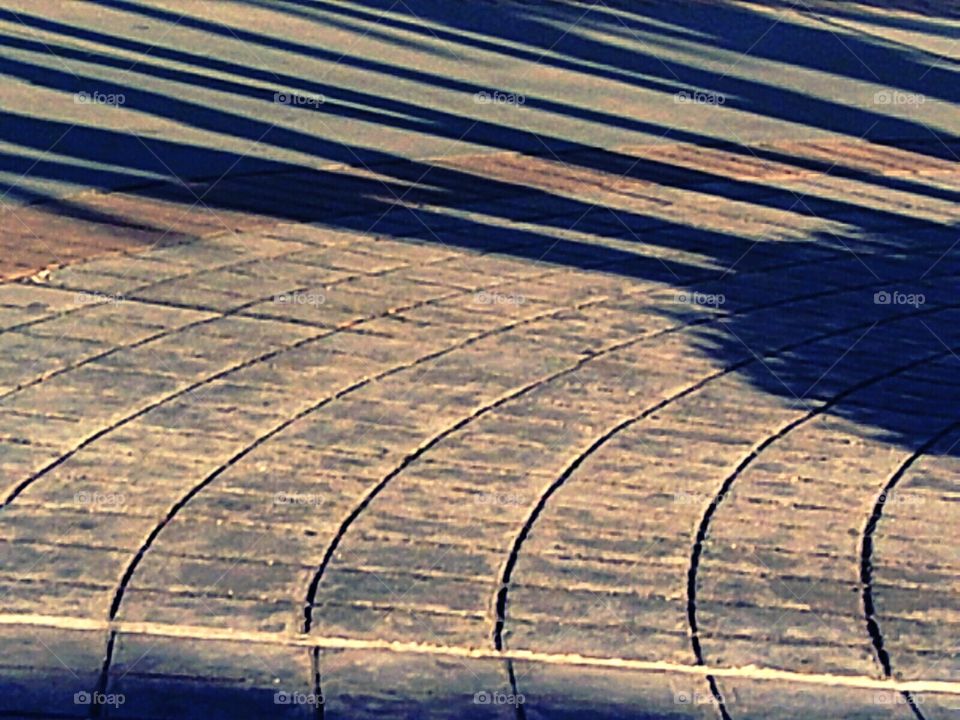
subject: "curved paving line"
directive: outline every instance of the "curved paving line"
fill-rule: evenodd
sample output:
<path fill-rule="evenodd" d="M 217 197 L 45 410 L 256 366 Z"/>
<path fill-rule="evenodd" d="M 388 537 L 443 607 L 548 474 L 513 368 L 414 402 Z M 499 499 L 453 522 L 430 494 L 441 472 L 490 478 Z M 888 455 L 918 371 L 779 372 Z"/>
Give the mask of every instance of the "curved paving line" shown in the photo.
<path fill-rule="evenodd" d="M 403 306 L 391 308 L 386 311 L 348 322 L 319 334 L 304 338 L 291 344 L 248 359 L 193 383 L 144 407 L 87 437 L 72 449 L 28 477 L 12 490 L 0 505 L 0 510 L 7 507 L 35 482 L 70 458 L 106 435 L 153 410 L 177 399 L 204 386 L 215 382 L 234 373 L 272 359 L 284 353 L 296 350 L 311 343 L 325 339 L 368 322 L 444 300 L 463 295 L 469 295 L 472 291 L 457 291 L 441 296 Z M 195 325 L 219 320 L 221 315 L 196 322 Z M 557 271 L 543 273 L 528 280 L 553 274 Z M 561 308 L 555 312 L 562 312 L 568 308 Z M 254 304 L 263 300 L 255 300 Z M 273 297 L 274 293 L 265 298 Z"/>
<path fill-rule="evenodd" d="M 467 296 L 475 290 L 452 292 L 446 295 L 400 307 L 392 308 L 382 313 L 347 322 L 324 333 L 300 340 L 292 344 L 244 361 L 189 385 L 129 415 L 89 436 L 74 448 L 42 468 L 17 485 L 0 504 L 0 512 L 9 505 L 33 483 L 77 453 L 111 432 L 142 416 L 152 410 L 177 399 L 199 388 L 222 379 L 228 375 L 266 361 L 315 341 L 321 340 L 364 323 L 458 296 Z M 169 335 L 230 316 L 260 302 L 268 300 L 277 293 L 266 296 L 228 311 L 164 333 Z M 548 271 L 529 277 L 508 279 L 486 287 L 494 287 L 511 282 L 521 281 L 525 282 L 568 272 L 564 267 Z M 138 346 L 159 338 L 152 337 L 133 344 L 112 349 L 100 355 L 77 364 L 77 366 L 100 359 L 122 349 Z M 344 282 L 357 277 L 374 277 L 410 267 L 407 265 L 375 273 L 344 278 L 335 282 Z M 210 311 L 201 307 L 178 306 L 168 303 L 150 302 L 155 305 Z M 460 256 L 442 258 L 427 264 L 431 265 L 453 260 Z M 635 293 L 639 295 L 654 293 L 658 288 L 646 288 Z M 781 267 L 790 267 L 811 261 L 799 261 L 785 264 Z M 610 263 L 596 263 L 592 268 L 601 270 Z M 839 252 L 836 257 L 822 262 L 832 262 L 844 257 Z M 4 398 L 24 388 L 16 388 L 0 399 Z M 579 306 L 560 308 L 557 312 L 574 309 Z M 315 327 L 310 323 L 296 322 L 289 324 L 300 324 Z M 187 273 L 185 278 L 200 273 Z M 173 279 L 166 279 L 157 283 L 158 285 Z M 763 270 L 768 270 L 782 266 L 776 265 Z M 286 320 L 269 318 L 281 323 Z M 38 381 L 48 380 L 50 376 L 46 376 Z M 255 259 L 240 264 L 259 261 Z M 42 322 L 50 318 L 35 321 Z M 311 288 L 306 285 L 303 290 Z M 284 257 L 282 253 L 276 257 Z"/>
<path fill-rule="evenodd" d="M 245 310 L 267 301 L 281 293 L 277 292 L 248 301 L 225 311 L 216 311 L 203 306 L 142 299 L 136 297 L 136 293 L 162 286 L 166 283 L 261 262 L 277 260 L 300 250 L 293 250 L 274 256 L 252 259 L 200 271 L 187 273 L 132 289 L 125 300 L 151 306 L 211 313 L 211 317 L 201 319 L 175 328 L 164 330 L 134 342 L 115 346 L 103 352 L 86 358 L 30 380 L 0 395 L 0 402 L 17 393 L 88 364 L 101 360 L 123 350 L 135 349 L 154 341 L 174 336 L 183 332 L 230 317 L 239 316 L 247 319 L 266 320 L 280 324 L 290 324 L 318 328 L 326 327 L 307 321 L 252 314 L 243 314 Z M 407 264 L 402 266 L 373 273 L 359 273 L 332 281 L 324 286 L 331 287 L 363 278 L 379 277 L 411 267 Z M 1 334 L 71 315 L 86 308 L 80 307 L 67 312 L 32 321 L 3 330 Z M 308 285 L 285 290 L 287 294 L 310 291 L 315 285 Z M 67 292 L 87 292 L 82 289 L 58 285 L 55 289 Z M 455 258 L 448 257 L 426 263 L 430 266 L 450 261 Z M 461 293 L 453 292 L 446 298 L 453 297 Z M 438 298 L 430 302 L 445 298 Z"/>
<path fill-rule="evenodd" d="M 165 330 L 135 342 L 113 347 L 103 352 L 38 376 L 31 380 L 20 384 L 0 395 L 0 402 L 22 391 L 60 375 L 109 356 L 123 349 L 134 349 L 140 346 L 216 320 L 236 314 L 253 305 L 270 299 L 271 295 L 224 312 L 216 312 L 207 307 L 179 305 L 130 297 L 130 301 L 153 306 L 209 312 L 215 316 L 174 328 Z M 160 287 L 168 283 L 265 261 L 280 259 L 298 251 L 292 250 L 277 255 L 245 260 L 202 269 L 193 268 L 187 272 L 135 287 L 128 292 L 133 294 Z M 61 312 L 27 321 L 0 330 L 0 335 L 22 330 L 51 321 L 73 316 L 95 306 L 83 305 Z M 20 281 L 12 284 L 28 287 L 36 287 L 58 291 L 80 293 L 90 290 L 75 287 L 38 285 Z M 287 292 L 307 291 L 309 287 Z M 352 276 L 336 282 L 352 279 L 361 276 Z M 278 318 L 276 322 L 287 322 Z"/>
<path fill-rule="evenodd" d="M 332 334 L 375 319 L 472 292 L 459 292 L 398 308 L 394 308 L 382 314 L 355 320 L 330 329 L 330 332 L 313 337 L 229 368 L 172 394 L 107 428 L 89 437 L 66 455 L 50 463 L 15 488 L 0 504 L 0 511 L 11 503 L 31 484 L 74 454 L 106 434 L 145 413 L 209 383 L 222 379 L 225 375 L 268 360 L 283 352 L 297 349 L 305 343 L 323 339 Z M 134 349 L 155 340 L 160 339 L 237 314 L 254 305 L 268 300 L 277 294 L 273 293 L 211 317 L 151 336 L 131 344 L 119 346 L 43 376 L 11 390 L 0 396 L 0 401 L 27 388 L 43 382 L 63 373 L 104 358 L 125 349 Z M 804 265 L 817 260 L 802 260 L 757 268 L 744 274 L 752 274 Z M 9 332 L 75 313 L 85 308 L 76 308 L 66 312 L 32 321 L 0 331 Z M 135 289 L 140 291 L 185 278 L 207 273 L 207 269 L 161 280 Z M 331 285 L 363 277 L 377 277 L 410 267 L 406 265 L 375 273 L 355 275 L 335 281 Z M 209 308 L 152 301 L 138 300 L 151 305 L 210 312 Z M 255 258 L 213 268 L 209 272 L 260 262 L 265 258 Z M 319 326 L 308 322 L 269 317 L 270 321 L 314 327 Z M 527 281 L 566 272 L 560 269 L 520 280 Z M 819 260 L 823 264 L 840 261 L 846 256 L 839 251 L 834 257 Z M 427 264 L 432 265 L 454 260 L 457 256 L 433 261 Z M 300 251 L 293 250 L 266 259 L 275 259 Z M 305 291 L 312 286 L 303 286 L 288 292 Z M 649 294 L 656 290 L 643 289 L 636 294 Z M 607 264 L 597 263 L 595 269 L 602 269 Z M 240 315 L 247 318 L 259 319 L 257 315 Z M 507 280 L 492 286 L 511 282 Z M 56 289 L 72 290 L 65 287 Z"/>
<path fill-rule="evenodd" d="M 394 308 L 382 314 L 358 320 L 317 336 L 306 338 L 289 346 L 275 350 L 239 364 L 191 385 L 146 407 L 89 437 L 72 450 L 59 458 L 28 478 L 14 489 L 0 506 L 0 511 L 14 501 L 20 494 L 41 477 L 67 460 L 78 452 L 114 430 L 142 416 L 153 409 L 178 398 L 202 386 L 213 382 L 239 370 L 267 360 L 315 341 L 328 337 L 344 330 L 374 319 L 460 295 L 466 295 L 473 291 L 460 292 L 398 308 Z M 137 554 L 125 573 L 111 606 L 111 620 L 115 617 L 119 609 L 125 587 L 129 584 L 136 567 L 149 547 L 155 540 L 162 530 L 179 511 L 192 498 L 230 466 L 284 428 L 275 428 L 267 435 L 260 438 L 254 445 L 247 448 L 196 487 L 182 499 L 147 539 L 146 543 Z M 555 309 L 529 319 L 513 323 L 509 326 L 469 339 L 465 343 L 440 351 L 415 362 L 427 361 L 453 350 L 513 326 L 535 321 L 567 311 L 580 309 L 605 301 L 602 296 L 572 307 Z M 109 667 L 112 662 L 113 649 L 116 641 L 116 632 L 111 632 L 105 657 L 102 676 L 98 682 L 98 688 L 105 688 L 108 680 Z M 370 381 L 379 379 L 405 368 L 394 368 L 379 377 L 373 378 L 338 393 L 336 397 L 328 398 L 310 412 L 350 391 L 355 390 Z M 767 272 L 771 269 L 801 265 L 809 261 L 804 260 L 761 268 L 751 272 Z M 565 272 L 564 268 L 521 279 L 527 281 Z M 296 417 L 288 420 L 282 427 L 286 427 L 308 413 L 302 413 Z M 315 675 L 318 683 L 320 678 L 319 657 L 317 655 Z M 842 253 L 837 253 L 833 259 L 824 259 L 820 262 L 832 262 L 842 259 Z M 637 295 L 649 294 L 656 291 L 656 288 L 637 291 Z M 95 717 L 99 717 L 100 709 L 95 703 L 92 708 Z M 697 320 L 686 324 L 690 326 L 702 324 L 708 320 Z M 456 258 L 446 258 L 434 262 L 439 263 Z M 214 321 L 223 315 L 200 322 Z M 200 273 L 187 273 L 186 277 Z M 259 261 L 256 259 L 238 264 Z M 162 282 L 172 281 L 169 277 Z M 382 273 L 393 272 L 395 268 Z M 283 252 L 276 257 L 283 257 Z M 601 263 L 596 267 L 604 267 Z"/>
<path fill-rule="evenodd" d="M 751 306 L 722 317 L 701 318 L 616 343 L 600 350 L 563 369 L 512 390 L 457 421 L 432 437 L 413 451 L 396 467 L 369 490 L 342 522 L 338 531 L 325 552 L 318 570 L 309 587 L 305 609 L 304 632 L 308 633 L 312 625 L 311 605 L 327 565 L 349 527 L 390 482 L 416 460 L 447 437 L 488 413 L 543 386 L 560 378 L 574 373 L 594 360 L 634 345 L 699 326 L 717 323 L 728 317 L 736 317 L 755 311 L 768 309 L 865 288 L 875 287 L 887 281 L 838 288 L 786 298 L 777 302 Z M 836 330 L 783 346 L 774 352 L 785 352 L 807 343 L 840 335 L 876 324 L 885 324 L 920 315 L 932 314 L 960 307 L 959 303 L 899 315 L 874 323 L 866 322 Z M 645 416 L 658 410 L 664 405 L 697 389 L 708 381 L 729 373 L 757 360 L 751 357 L 710 375 L 693 386 L 645 410 Z M 598 441 L 597 447 L 607 440 Z"/>
<path fill-rule="evenodd" d="M 486 332 L 468 339 L 460 344 L 437 352 L 419 359 L 409 366 L 396 367 L 378 376 L 366 379 L 349 387 L 322 401 L 316 406 L 300 413 L 260 438 L 252 445 L 246 448 L 185 495 L 171 510 L 165 520 L 160 523 L 148 537 L 145 544 L 135 556 L 124 575 L 111 606 L 111 619 L 115 618 L 122 601 L 123 594 L 143 556 L 163 529 L 183 507 L 197 494 L 224 471 L 261 444 L 267 441 L 289 425 L 332 401 L 369 383 L 422 362 L 428 361 L 483 338 L 503 331 L 517 325 L 535 321 L 552 315 L 571 310 L 575 310 L 602 302 L 603 297 L 569 308 L 559 308 L 529 319 L 513 323 L 503 328 Z M 42 475 L 59 465 L 77 452 L 113 430 L 139 417 L 160 405 L 206 384 L 238 370 L 268 359 L 316 340 L 324 338 L 370 319 L 366 318 L 324 334 L 304 339 L 290 346 L 276 350 L 221 372 L 147 407 L 92 436 L 68 453 L 52 463 L 17 487 L 0 509 L 6 506 Z M 835 294 L 856 289 L 856 286 L 849 288 L 833 289 L 819 293 L 813 293 L 784 301 L 756 307 L 756 309 L 765 308 L 804 300 L 823 295 Z M 108 677 L 109 666 L 112 660 L 112 650 L 117 635 L 112 632 L 108 645 L 101 682 L 105 687 Z M 311 620 L 312 600 L 315 595 L 323 569 L 315 577 L 315 582 L 311 584 L 311 598 L 306 607 L 305 614 L 305 625 L 308 633 Z M 346 528 L 373 498 L 371 497 L 344 525 L 334 541 L 338 544 Z M 663 332 L 667 332 L 715 321 L 710 318 L 692 321 L 680 327 Z M 393 309 L 383 315 L 387 315 L 431 302 L 435 302 L 445 298 L 436 298 L 403 308 Z M 320 568 L 325 568 L 335 549 L 335 545 L 331 545 Z M 575 371 L 585 361 L 581 361 L 578 365 L 565 371 L 561 371 L 560 375 Z M 810 261 L 800 261 L 782 265 L 786 266 L 799 265 Z M 642 338 L 619 344 L 625 346 L 634 342 L 639 342 Z M 767 272 L 772 268 L 766 267 L 752 272 Z M 544 273 L 538 277 L 564 272 L 560 271 Z M 415 459 L 409 456 L 404 467 Z M 645 290 L 636 294 L 645 294 L 656 290 Z M 502 404 L 511 398 L 504 398 L 498 404 Z M 836 259 L 843 257 L 842 253 L 837 253 Z M 873 287 L 875 283 L 869 283 L 864 287 Z M 538 385 L 553 378 L 538 381 Z M 422 448 L 418 455 L 425 452 L 427 448 Z M 446 297 L 472 292 L 456 293 Z M 614 347 L 605 351 L 610 352 L 618 348 Z M 601 356 L 597 354 L 585 360 Z M 451 433 L 463 425 L 458 425 Z M 319 677 L 319 668 L 315 674 Z M 490 406 L 485 412 L 494 408 Z M 528 280 L 536 278 L 524 278 Z"/>
<path fill-rule="evenodd" d="M 194 383 L 149 405 L 88 437 L 67 453 L 48 464 L 16 486 L 0 504 L 0 512 L 15 500 L 19 495 L 40 478 L 86 447 L 116 429 L 160 406 L 177 399 L 199 388 L 223 378 L 232 373 L 274 358 L 283 353 L 295 350 L 311 342 L 324 339 L 334 334 L 366 322 L 461 295 L 469 295 L 472 291 L 463 291 L 389 310 L 383 313 L 348 322 L 319 335 L 304 339 L 293 344 L 247 360 Z M 235 314 L 250 306 L 268 300 L 277 293 L 272 294 L 228 311 L 125 346 L 114 347 L 100 355 L 75 364 L 71 369 L 102 358 L 120 350 L 134 348 L 159 338 L 164 337 Z M 752 274 L 793 267 L 819 261 L 814 259 L 789 262 L 762 267 L 742 274 Z M 136 288 L 140 290 L 147 289 L 188 277 L 204 274 L 209 270 L 199 270 Z M 260 262 L 265 258 L 253 258 L 213 268 L 209 272 Z M 375 277 L 403 269 L 409 265 L 366 275 L 349 276 L 334 282 L 345 282 L 358 277 Z M 68 312 L 26 323 L 18 327 L 39 323 L 79 311 L 84 308 L 77 308 Z M 15 388 L 0 398 L 1 400 L 29 386 L 50 379 L 51 374 L 22 387 Z M 569 271 L 562 268 L 522 279 L 528 281 Z M 173 305 L 169 303 L 150 301 L 153 305 L 184 308 L 210 312 L 208 308 Z M 846 256 L 839 250 L 834 257 L 818 260 L 825 264 L 839 261 Z M 640 295 L 650 294 L 658 289 L 645 288 L 634 294 Z M 454 260 L 460 256 L 433 261 L 426 264 L 431 265 Z M 301 251 L 292 250 L 269 258 L 274 259 Z M 610 263 L 596 263 L 593 269 L 602 269 Z M 512 281 L 506 280 L 492 287 Z M 59 374 L 67 369 L 62 369 L 53 374 Z M 277 318 L 275 322 L 287 322 Z M 295 324 L 314 325 L 300 322 Z M 17 328 L 8 328 L 5 332 Z"/>
<path fill-rule="evenodd" d="M 89 356 L 23 383 L 1 395 L 0 402 L 18 393 L 64 374 L 111 356 L 122 351 L 136 349 L 152 342 L 175 336 L 184 332 L 240 314 L 244 310 L 266 301 L 278 293 L 252 300 L 220 313 L 170 329 L 159 332 L 131 343 L 117 345 L 95 355 Z M 126 301 L 156 306 L 180 309 L 187 309 L 186 306 L 142 300 L 132 298 Z M 308 286 L 286 291 L 291 293 L 305 292 L 311 288 Z M 270 320 L 284 325 L 284 319 Z M 323 326 L 312 324 L 309 326 L 318 328 Z M 201 307 L 189 309 L 203 311 Z"/>
<path fill-rule="evenodd" d="M 243 369 L 271 359 L 285 352 L 291 351 L 310 343 L 337 334 L 338 330 L 328 332 L 302 339 L 294 343 L 260 355 L 220 371 L 199 381 L 193 383 L 122 418 L 118 421 L 97 431 L 83 440 L 76 446 L 25 479 L 12 490 L 0 505 L 0 510 L 4 509 L 14 502 L 22 493 L 41 478 L 96 441 L 142 416 L 156 408 L 181 397 L 197 389 Z"/>
<path fill-rule="evenodd" d="M 596 440 L 570 463 L 556 480 L 541 495 L 515 539 L 504 565 L 493 601 L 494 623 L 492 634 L 494 648 L 498 651 L 504 651 L 503 630 L 505 625 L 510 582 L 523 544 L 549 500 L 566 482 L 588 457 L 622 431 L 678 400 L 698 391 L 713 381 L 758 361 L 755 356 L 735 363 L 692 384 L 614 426 Z M 836 330 L 783 346 L 769 354 L 780 354 L 802 346 L 878 324 L 887 324 L 897 322 L 924 314 L 933 314 L 957 308 L 960 304 L 951 304 L 923 311 L 903 313 L 876 323 L 864 323 Z M 706 676 L 725 720 L 730 719 L 712 677 Z M 507 670 L 513 694 L 518 693 L 512 659 L 507 659 Z M 946 356 L 951 351 L 943 350 L 932 356 L 937 358 Z M 699 651 L 699 639 L 696 640 L 698 663 L 704 665 Z M 518 718 L 522 719 L 521 708 L 517 705 Z M 929 356 L 921 362 L 930 361 Z"/>
<path fill-rule="evenodd" d="M 487 337 L 564 312 L 581 309 L 604 302 L 602 297 L 567 308 L 559 308 L 476 335 L 454 346 L 446 348 L 358 382 L 324 399 L 283 422 L 236 454 L 190 490 L 169 510 L 166 516 L 151 532 L 126 569 L 112 601 L 109 616 L 111 621 L 116 618 L 126 590 L 140 562 L 162 531 L 191 500 L 225 471 L 240 461 L 251 452 L 291 425 L 328 404 L 373 382 L 452 352 Z M 622 342 L 581 360 L 573 366 L 541 379 L 488 405 L 449 428 L 410 455 L 390 474 L 369 492 L 344 521 L 325 553 L 319 568 L 311 583 L 305 605 L 304 633 L 309 633 L 312 623 L 313 602 L 325 569 L 348 528 L 390 480 L 431 447 L 478 417 L 509 401 L 529 392 L 543 384 L 575 371 L 591 360 L 629 345 L 694 326 L 715 322 L 717 318 L 701 318 L 652 334 Z M 117 635 L 113 630 L 108 639 L 106 652 L 97 687 L 98 693 L 105 693 Z M 764 309 L 853 290 L 856 286 L 807 294 L 752 308 Z M 318 648 L 312 658 L 314 680 L 318 697 L 321 696 L 319 654 Z M 95 704 L 92 708 L 93 717 L 99 717 L 99 709 Z M 873 287 L 876 283 L 868 283 L 863 287 Z M 318 704 L 318 712 L 322 713 L 322 704 Z M 770 271 L 766 267 L 755 272 Z M 642 291 L 637 294 L 644 294 L 651 291 Z"/>
<path fill-rule="evenodd" d="M 368 490 L 341 523 L 325 552 L 320 564 L 308 588 L 305 604 L 303 632 L 309 633 L 313 623 L 312 611 L 315 598 L 324 573 L 337 548 L 352 524 L 389 483 L 414 462 L 446 438 L 488 413 L 549 383 L 576 372 L 594 360 L 636 344 L 649 341 L 694 327 L 718 322 L 721 318 L 709 317 L 686 322 L 656 332 L 642 334 L 606 347 L 562 369 L 507 392 L 491 402 L 476 409 L 472 413 L 461 418 L 427 440 L 410 453 L 392 470 Z M 729 315 L 737 316 L 751 311 L 804 301 L 823 294 L 835 294 L 849 291 L 849 287 L 822 293 L 813 293 L 790 298 L 780 302 L 747 308 Z"/>
<path fill-rule="evenodd" d="M 697 618 L 696 593 L 697 579 L 703 548 L 713 517 L 735 482 L 750 465 L 759 457 L 762 452 L 794 430 L 826 412 L 851 394 L 870 386 L 892 378 L 897 375 L 954 353 L 953 349 L 947 348 L 854 384 L 831 398 L 819 407 L 788 423 L 756 445 L 741 461 L 735 469 L 723 482 L 718 492 L 708 506 L 701 519 L 691 553 L 688 571 L 687 590 L 688 602 L 687 611 L 691 645 L 698 664 L 705 665 L 699 634 Z M 718 708 L 724 720 L 731 718 L 714 677 L 707 676 L 711 691 L 717 702 Z"/>
<path fill-rule="evenodd" d="M 434 360 L 490 337 L 507 332 L 523 325 L 532 324 L 549 317 L 585 308 L 602 302 L 604 298 L 595 298 L 571 307 L 556 308 L 473 335 L 455 344 L 360 380 L 324 398 L 283 421 L 236 453 L 183 495 L 168 511 L 165 517 L 151 531 L 126 568 L 115 591 L 109 613 L 110 622 L 116 619 L 126 591 L 138 566 L 163 530 L 190 501 L 226 471 L 259 447 L 300 420 L 311 415 L 331 403 L 357 391 L 370 384 Z M 111 631 L 104 662 L 98 682 L 97 691 L 103 693 L 107 685 L 117 631 Z"/>
<path fill-rule="evenodd" d="M 189 271 L 134 287 L 130 292 L 136 293 L 156 288 L 165 284 L 208 273 L 231 269 L 265 260 L 275 260 L 298 251 L 294 250 L 285 252 L 277 255 L 226 263 L 221 265 L 208 268 L 193 268 Z M 77 307 L 0 329 L 0 335 L 12 332 L 16 332 L 45 322 L 71 316 L 85 310 L 92 309 L 90 305 L 81 305 Z M 68 292 L 90 292 L 86 289 L 64 286 L 57 286 L 35 283 L 28 281 L 19 280 L 8 282 L 0 281 L 0 287 L 6 285 L 45 289 Z M 85 263 L 75 263 L 68 266 L 72 267 Z M 119 281 L 125 276 L 117 276 Z"/>
<path fill-rule="evenodd" d="M 886 500 L 912 465 L 941 441 L 960 428 L 960 421 L 954 421 L 933 436 L 904 461 L 891 475 L 878 496 L 863 532 L 861 546 L 860 580 L 862 585 L 862 600 L 867 631 L 886 678 L 893 679 L 892 664 L 889 653 L 885 647 L 884 640 L 878 619 L 873 593 L 873 560 L 874 534 L 882 517 Z M 926 720 L 925 716 L 911 692 L 901 689 L 900 693 L 918 720 Z"/>
<path fill-rule="evenodd" d="M 603 349 L 569 367 L 513 391 L 484 406 L 445 429 L 420 446 L 368 491 L 343 521 L 327 549 L 319 566 L 308 588 L 304 611 L 304 633 L 309 633 L 313 623 L 313 607 L 320 583 L 332 556 L 352 524 L 393 479 L 425 453 L 444 439 L 485 414 L 546 384 L 566 375 L 574 373 L 590 361 L 637 343 L 650 340 L 695 326 L 718 322 L 720 318 L 707 318 L 690 322 L 641 337 L 631 339 Z M 879 283 L 867 283 L 861 285 L 812 293 L 742 310 L 732 315 L 805 301 L 813 298 L 843 293 L 862 287 L 867 288 L 876 287 Z M 711 380 L 756 361 L 750 358 L 711 375 L 684 391 L 646 410 L 643 417 L 655 412 L 670 402 L 694 391 Z M 502 600 L 499 593 L 496 600 L 497 618 L 503 618 L 506 604 L 506 589 L 516 559 L 512 552 L 504 571 L 508 578 L 500 584 Z M 903 314 L 877 324 L 885 324 L 921 314 L 931 314 L 947 310 L 960 305 L 950 305 L 938 308 Z M 817 337 L 817 341 L 846 333 L 861 327 L 869 327 L 872 323 L 864 323 L 853 327 L 829 332 Z M 493 635 L 495 648 L 502 649 L 502 619 L 498 619 Z M 604 437 L 585 453 L 590 453 L 618 432 L 639 418 L 620 425 L 608 437 Z M 557 486 L 547 492 L 551 495 L 585 458 L 579 458 Z M 784 352 L 810 342 L 810 339 L 782 347 L 777 352 Z M 519 553 L 519 547 L 530 530 L 525 524 L 515 549 Z M 517 703 L 517 710 L 523 718 L 524 709 Z M 318 685 L 314 690 L 318 696 L 323 695 Z M 537 512 L 543 508 L 539 503 Z"/>

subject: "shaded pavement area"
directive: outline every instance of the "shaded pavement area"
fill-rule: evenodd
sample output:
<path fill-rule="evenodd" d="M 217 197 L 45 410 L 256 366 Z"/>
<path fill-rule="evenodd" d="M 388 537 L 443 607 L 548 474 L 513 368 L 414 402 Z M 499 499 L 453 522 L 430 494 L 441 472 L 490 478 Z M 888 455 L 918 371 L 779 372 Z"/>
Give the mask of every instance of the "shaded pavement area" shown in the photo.
<path fill-rule="evenodd" d="M 960 7 L 951 2 L 548 2 L 405 0 L 196 0 L 7 0 L 0 11 L 0 718 L 646 718 L 943 720 L 960 716 L 960 483 L 960 174 Z"/>

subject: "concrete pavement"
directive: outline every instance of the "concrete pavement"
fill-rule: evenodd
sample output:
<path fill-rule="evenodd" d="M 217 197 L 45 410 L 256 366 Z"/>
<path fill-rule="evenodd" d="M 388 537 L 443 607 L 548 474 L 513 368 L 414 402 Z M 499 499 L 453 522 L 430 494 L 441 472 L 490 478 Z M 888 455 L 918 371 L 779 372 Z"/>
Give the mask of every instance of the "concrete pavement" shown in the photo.
<path fill-rule="evenodd" d="M 2 11 L 4 198 L 0 298 L 0 710 L 9 717 L 950 718 L 960 713 L 956 523 L 960 417 L 957 199 L 956 24 L 949 7 L 880 9 L 860 5 L 475 3 L 460 11 L 427 3 L 147 3 L 107 0 L 85 5 L 16 1 Z"/>

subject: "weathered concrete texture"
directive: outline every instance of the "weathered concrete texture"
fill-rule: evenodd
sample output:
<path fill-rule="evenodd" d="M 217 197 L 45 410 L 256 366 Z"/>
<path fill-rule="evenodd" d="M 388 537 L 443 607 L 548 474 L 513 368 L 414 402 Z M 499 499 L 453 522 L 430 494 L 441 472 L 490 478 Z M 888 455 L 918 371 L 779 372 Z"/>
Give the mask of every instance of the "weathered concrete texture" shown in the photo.
<path fill-rule="evenodd" d="M 645 718 L 946 720 L 960 712 L 960 561 L 954 536 L 960 513 L 960 332 L 956 83 L 956 25 L 947 11 L 816 3 L 798 10 L 775 3 L 475 3 L 455 12 L 438 3 L 202 4 L 99 2 L 92 5 L 21 1 L 0 12 L 4 36 L 0 246 L 0 712 L 4 717 L 159 718 Z M 119 107 L 71 101 L 76 92 L 125 94 Z M 310 112 L 273 98 L 294 91 L 317 101 Z M 502 89 L 525 95 L 525 103 L 475 100 Z"/>

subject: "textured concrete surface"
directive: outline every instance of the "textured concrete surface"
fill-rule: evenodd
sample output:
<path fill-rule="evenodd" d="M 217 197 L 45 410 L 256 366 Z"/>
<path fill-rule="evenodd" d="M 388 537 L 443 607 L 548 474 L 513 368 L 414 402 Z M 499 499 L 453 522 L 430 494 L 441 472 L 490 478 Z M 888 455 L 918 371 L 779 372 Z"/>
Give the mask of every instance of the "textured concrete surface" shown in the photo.
<path fill-rule="evenodd" d="M 960 389 L 958 23 L 952 3 L 667 3 L 195 2 L 10 0 L 0 11 L 0 278 L 0 713 L 3 717 L 162 718 L 847 718 L 940 720 L 960 716 L 960 553 Z"/>

